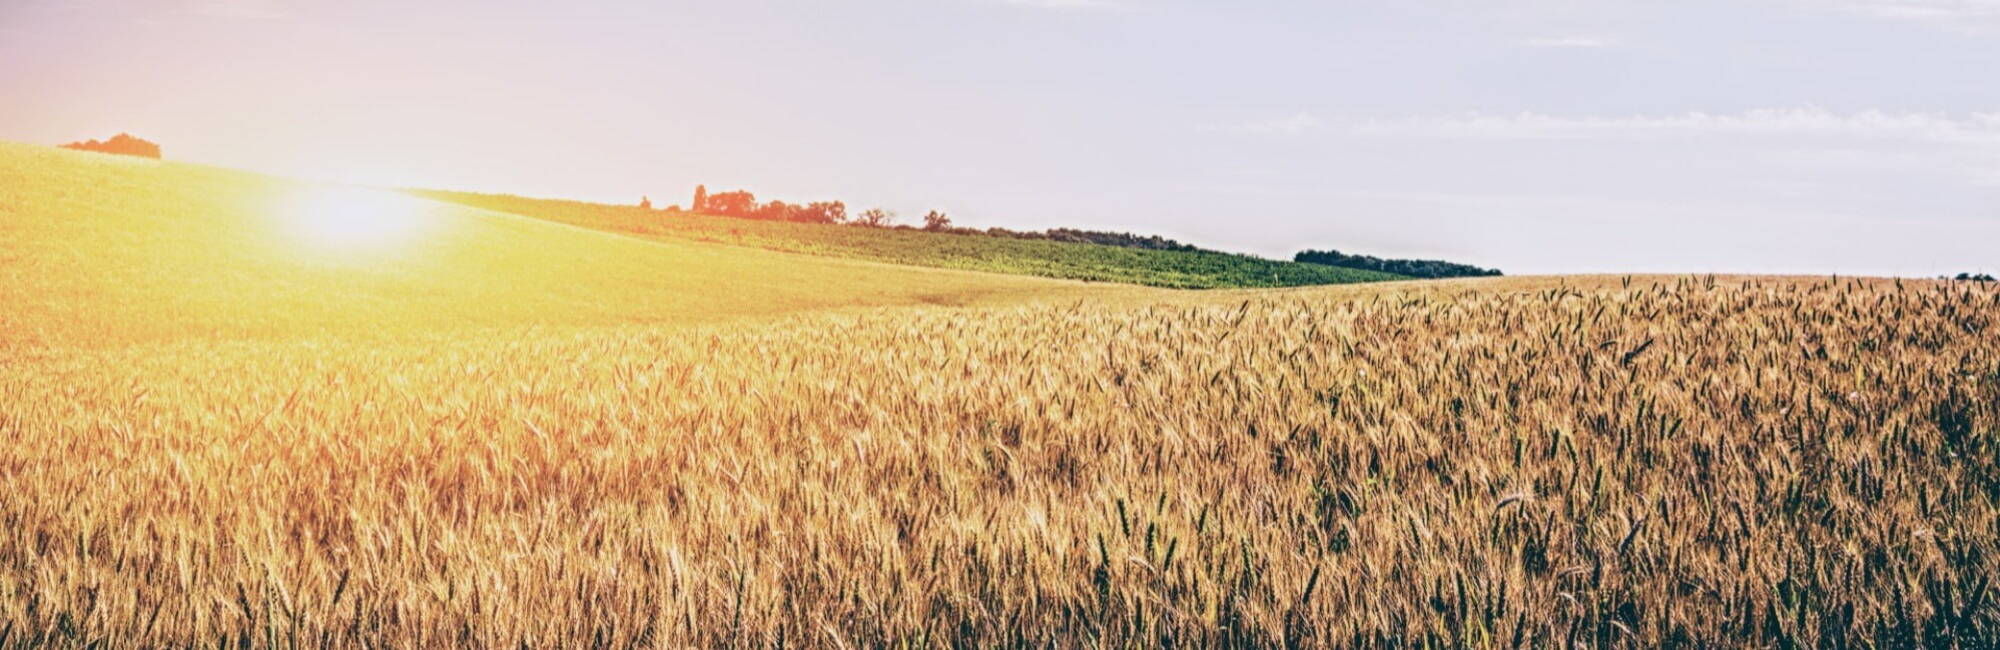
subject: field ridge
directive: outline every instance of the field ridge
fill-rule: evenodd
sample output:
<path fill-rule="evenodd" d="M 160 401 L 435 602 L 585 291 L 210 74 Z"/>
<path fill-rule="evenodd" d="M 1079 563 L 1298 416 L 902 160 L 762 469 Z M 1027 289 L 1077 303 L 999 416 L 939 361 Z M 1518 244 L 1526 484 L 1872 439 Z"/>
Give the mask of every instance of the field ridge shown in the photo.
<path fill-rule="evenodd" d="M 917 266 L 1186 289 L 1269 288 L 1402 280 L 1410 278 L 1381 272 L 1267 259 L 1248 255 L 1210 251 L 1156 250 L 1076 242 L 1037 240 L 836 224 L 806 223 L 677 212 L 571 200 L 435 190 L 405 190 L 415 196 L 659 240 L 719 243 L 771 250 Z"/>

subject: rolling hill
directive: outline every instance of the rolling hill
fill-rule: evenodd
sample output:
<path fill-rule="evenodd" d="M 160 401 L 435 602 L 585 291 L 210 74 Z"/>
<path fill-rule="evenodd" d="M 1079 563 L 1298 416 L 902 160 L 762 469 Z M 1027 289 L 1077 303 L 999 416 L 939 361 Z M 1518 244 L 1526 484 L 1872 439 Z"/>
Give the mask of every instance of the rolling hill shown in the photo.
<path fill-rule="evenodd" d="M 780 253 L 682 240 L 650 241 L 391 193 L 318 185 L 223 169 L 0 142 L 0 287 L 10 296 L 9 309 L 0 312 L 0 340 L 62 343 L 415 331 L 444 327 L 692 322 L 813 310 L 908 304 L 961 304 L 1095 294 L 1110 288 L 1037 278 L 910 267 Z"/>
<path fill-rule="evenodd" d="M 638 207 L 504 195 L 410 189 L 411 194 L 440 201 L 532 217 L 655 240 L 723 243 L 763 249 L 921 266 L 1186 289 L 1259 288 L 1324 285 L 1409 279 L 1393 274 L 1208 251 L 1153 250 L 1071 242 L 1016 239 L 990 236 L 751 219 L 653 210 Z"/>
<path fill-rule="evenodd" d="M 1200 293 L 883 265 L 664 238 L 650 241 L 474 208 L 187 165 L 0 144 L 0 591 L 0 647 L 1084 647 L 1997 647 L 2000 631 L 1992 578 L 2000 569 L 2000 288 L 1987 283 L 1799 278 L 1511 278 Z"/>

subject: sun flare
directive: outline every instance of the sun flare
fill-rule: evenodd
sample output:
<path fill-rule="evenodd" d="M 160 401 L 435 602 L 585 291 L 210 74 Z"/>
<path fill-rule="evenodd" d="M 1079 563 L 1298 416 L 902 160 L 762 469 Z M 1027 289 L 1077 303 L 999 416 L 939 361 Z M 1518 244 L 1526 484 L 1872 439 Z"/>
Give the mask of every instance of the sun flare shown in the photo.
<path fill-rule="evenodd" d="M 434 219 L 424 208 L 424 202 L 389 191 L 349 187 L 317 187 L 293 193 L 279 211 L 289 235 L 303 245 L 320 250 L 350 252 L 386 250 L 407 244 L 428 228 Z"/>

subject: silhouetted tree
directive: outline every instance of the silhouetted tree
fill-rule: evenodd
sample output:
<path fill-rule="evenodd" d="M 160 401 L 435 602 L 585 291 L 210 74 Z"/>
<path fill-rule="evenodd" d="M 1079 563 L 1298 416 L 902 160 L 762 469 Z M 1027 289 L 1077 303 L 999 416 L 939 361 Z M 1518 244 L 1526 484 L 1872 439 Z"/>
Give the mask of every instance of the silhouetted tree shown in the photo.
<path fill-rule="evenodd" d="M 705 185 L 697 185 L 690 210 L 694 212 L 701 212 L 707 209 L 707 193 Z"/>
<path fill-rule="evenodd" d="M 157 144 L 125 133 L 120 133 L 105 141 L 90 140 L 61 145 L 61 148 L 143 157 L 157 159 L 161 157 L 161 149 Z"/>
<path fill-rule="evenodd" d="M 816 223 L 841 223 L 847 220 L 846 208 L 843 202 L 837 201 L 821 201 L 811 203 L 804 208 L 801 220 Z"/>
<path fill-rule="evenodd" d="M 790 220 L 795 207 L 778 200 L 773 200 L 757 208 L 752 217 L 765 220 Z"/>
<path fill-rule="evenodd" d="M 707 194 L 704 187 L 697 187 L 697 198 L 703 202 L 698 212 L 709 214 L 753 219 L 813 223 L 842 223 L 848 218 L 845 204 L 839 201 L 820 201 L 807 204 L 791 204 L 781 200 L 775 200 L 759 204 L 752 193 L 742 190 Z"/>
<path fill-rule="evenodd" d="M 651 210 L 652 208 L 649 197 L 643 195 L 638 207 L 645 210 Z"/>
<path fill-rule="evenodd" d="M 703 205 L 702 212 L 741 217 L 754 217 L 759 208 L 754 195 L 746 191 L 731 191 L 706 196 Z"/>
<path fill-rule="evenodd" d="M 925 215 L 923 229 L 929 231 L 941 231 L 950 229 L 952 223 L 949 216 L 942 212 L 932 210 Z"/>
<path fill-rule="evenodd" d="M 896 218 L 894 213 L 878 208 L 871 208 L 859 214 L 853 223 L 857 225 L 872 227 L 886 227 L 892 224 Z"/>

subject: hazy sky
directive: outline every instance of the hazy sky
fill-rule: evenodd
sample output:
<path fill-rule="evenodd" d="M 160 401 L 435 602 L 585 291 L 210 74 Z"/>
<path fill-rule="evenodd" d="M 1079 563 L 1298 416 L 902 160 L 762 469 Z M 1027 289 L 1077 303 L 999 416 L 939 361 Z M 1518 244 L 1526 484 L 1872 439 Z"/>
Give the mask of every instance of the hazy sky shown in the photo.
<path fill-rule="evenodd" d="M 1066 225 L 1157 233 L 1208 246 L 1284 257 L 1303 247 L 1492 264 L 1510 272 L 1735 271 L 1928 275 L 2000 268 L 2000 0 L 1456 1 L 907 0 L 760 2 L 430 2 L 262 0 L 0 0 L 0 139 L 51 144 L 127 131 L 161 142 L 169 158 L 320 179 L 632 202 L 685 203 L 695 183 L 793 201 L 832 198 L 899 211 L 907 222 L 931 207 L 950 211 L 962 225 L 1032 228 Z"/>

